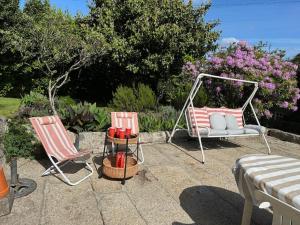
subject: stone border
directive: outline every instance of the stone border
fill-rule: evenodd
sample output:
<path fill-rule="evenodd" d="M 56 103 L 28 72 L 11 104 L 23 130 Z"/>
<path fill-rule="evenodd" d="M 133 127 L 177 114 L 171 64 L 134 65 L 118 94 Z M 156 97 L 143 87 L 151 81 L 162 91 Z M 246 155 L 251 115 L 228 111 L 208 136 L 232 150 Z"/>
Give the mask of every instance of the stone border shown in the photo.
<path fill-rule="evenodd" d="M 105 132 L 83 132 L 79 134 L 79 148 L 82 149 L 89 149 L 93 150 L 94 153 L 98 153 L 101 152 L 104 146 L 105 134 Z M 142 142 L 146 144 L 149 143 L 166 143 L 167 140 L 169 136 L 169 132 L 164 131 L 160 131 L 158 132 L 153 132 L 149 133 L 145 132 L 140 133 Z M 74 133 L 68 132 L 73 142 L 75 143 L 76 137 Z"/>
<path fill-rule="evenodd" d="M 79 149 L 92 149 L 94 153 L 102 152 L 104 145 L 105 136 L 105 132 L 83 132 L 79 134 Z M 142 142 L 146 144 L 149 143 L 166 143 L 170 136 L 170 132 L 166 131 L 161 131 L 157 132 L 144 132 L 140 133 Z M 266 133 L 270 136 L 277 138 L 281 140 L 290 142 L 300 144 L 300 135 L 293 134 L 276 129 L 270 129 L 268 127 Z M 186 131 L 182 130 L 183 131 L 177 131 L 174 138 L 180 139 L 189 137 Z M 75 136 L 73 133 L 69 132 L 73 142 L 75 143 Z"/>
<path fill-rule="evenodd" d="M 279 139 L 281 140 L 290 142 L 300 144 L 300 135 L 295 134 L 287 132 L 282 131 L 277 129 L 273 129 L 271 128 L 269 129 L 268 130 L 268 135 Z"/>

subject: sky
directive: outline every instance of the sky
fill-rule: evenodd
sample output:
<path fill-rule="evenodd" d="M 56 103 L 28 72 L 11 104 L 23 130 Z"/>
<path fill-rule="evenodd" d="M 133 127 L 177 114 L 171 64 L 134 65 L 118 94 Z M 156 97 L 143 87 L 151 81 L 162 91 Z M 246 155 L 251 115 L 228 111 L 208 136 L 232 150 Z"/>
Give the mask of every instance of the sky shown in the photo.
<path fill-rule="evenodd" d="M 220 25 L 215 29 L 222 31 L 221 36 L 219 41 L 221 45 L 227 45 L 232 42 L 240 40 L 245 40 L 252 44 L 262 41 L 269 44 L 272 49 L 284 49 L 287 53 L 287 57 L 293 57 L 300 52 L 300 28 L 299 24 L 300 18 L 300 0 L 212 0 L 212 6 L 206 16 L 207 21 L 216 19 L 220 19 Z M 80 12 L 85 15 L 89 10 L 87 5 L 88 1 L 86 0 L 50 0 L 51 4 L 57 7 L 68 11 L 74 15 L 78 12 Z M 197 6 L 206 0 L 193 0 L 193 4 Z M 21 5 L 24 5 L 25 0 L 21 0 Z"/>

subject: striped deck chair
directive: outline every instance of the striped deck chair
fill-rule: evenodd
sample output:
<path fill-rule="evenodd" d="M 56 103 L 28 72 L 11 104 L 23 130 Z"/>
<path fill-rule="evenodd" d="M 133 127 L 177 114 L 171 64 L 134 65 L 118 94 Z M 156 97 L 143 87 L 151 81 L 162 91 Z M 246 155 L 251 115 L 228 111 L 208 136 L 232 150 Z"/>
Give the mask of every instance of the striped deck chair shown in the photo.
<path fill-rule="evenodd" d="M 135 112 L 111 112 L 111 119 L 112 127 L 120 128 L 124 129 L 128 128 L 132 128 L 131 129 L 132 134 L 134 134 L 138 135 L 138 142 L 139 142 L 137 151 L 140 151 L 141 155 L 141 158 L 139 164 L 140 164 L 144 162 L 144 157 L 142 149 L 139 133 L 138 114 Z"/>
<path fill-rule="evenodd" d="M 85 161 L 76 161 L 82 157 L 90 154 L 90 151 L 83 150 L 78 152 L 74 145 L 71 141 L 67 133 L 67 132 L 58 116 L 47 116 L 43 117 L 36 117 L 30 118 L 31 123 L 48 156 L 52 164 L 41 176 L 49 175 L 57 170 L 61 174 L 67 184 L 72 185 L 76 185 L 78 184 L 93 174 L 93 170 L 89 164 Z M 79 163 L 85 163 L 90 173 L 78 181 L 73 183 L 60 169 L 70 162 Z"/>

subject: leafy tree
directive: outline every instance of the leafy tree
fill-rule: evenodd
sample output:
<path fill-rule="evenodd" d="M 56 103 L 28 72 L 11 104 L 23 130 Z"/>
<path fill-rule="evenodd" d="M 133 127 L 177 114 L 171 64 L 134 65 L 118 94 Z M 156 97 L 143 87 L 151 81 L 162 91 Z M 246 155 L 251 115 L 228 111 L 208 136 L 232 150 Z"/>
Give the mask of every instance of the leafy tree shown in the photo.
<path fill-rule="evenodd" d="M 12 26 L 17 21 L 19 12 L 19 0 L 0 0 L 0 29 L 4 29 L 4 28 Z"/>
<path fill-rule="evenodd" d="M 51 6 L 50 5 L 49 0 L 27 0 L 27 1 L 24 8 L 24 12 L 28 15 L 32 17 L 37 19 L 41 16 L 47 13 L 51 10 Z"/>
<path fill-rule="evenodd" d="M 111 48 L 107 55 L 102 61 L 101 66 L 110 79 L 111 88 L 115 89 L 118 83 L 123 83 L 141 82 L 151 84 L 155 88 L 159 79 L 168 79 L 171 75 L 180 73 L 185 57 L 191 57 L 198 58 L 202 57 L 209 51 L 215 49 L 215 42 L 219 36 L 219 32 L 215 31 L 216 21 L 210 22 L 205 22 L 204 17 L 210 6 L 209 4 L 194 8 L 191 2 L 185 3 L 181 0 L 115 0 L 95 0 L 91 7 L 90 17 L 85 21 L 92 26 L 96 27 L 98 32 L 104 35 Z"/>
<path fill-rule="evenodd" d="M 32 27 L 24 32 L 20 44 L 22 47 L 24 60 L 29 60 L 33 69 L 42 71 L 45 80 L 48 84 L 48 94 L 51 107 L 54 114 L 56 114 L 55 103 L 55 97 L 59 89 L 68 82 L 71 73 L 91 63 L 95 57 L 103 54 L 105 49 L 104 39 L 100 33 L 96 32 L 90 27 L 84 24 L 80 23 L 75 19 L 69 15 L 64 13 L 60 10 L 56 10 L 49 7 L 48 1 L 43 1 L 33 0 L 26 3 L 24 12 L 31 20 Z"/>
<path fill-rule="evenodd" d="M 17 71 L 20 66 L 20 58 L 18 52 L 18 48 L 15 44 L 15 40 L 18 39 L 18 33 L 14 31 L 16 27 L 22 22 L 23 18 L 21 13 L 19 9 L 19 0 L 0 0 L 0 63 L 0 95 L 3 95 L 10 91 L 15 84 L 15 77 L 17 77 L 18 72 Z M 16 76 L 12 76 L 15 74 Z"/>

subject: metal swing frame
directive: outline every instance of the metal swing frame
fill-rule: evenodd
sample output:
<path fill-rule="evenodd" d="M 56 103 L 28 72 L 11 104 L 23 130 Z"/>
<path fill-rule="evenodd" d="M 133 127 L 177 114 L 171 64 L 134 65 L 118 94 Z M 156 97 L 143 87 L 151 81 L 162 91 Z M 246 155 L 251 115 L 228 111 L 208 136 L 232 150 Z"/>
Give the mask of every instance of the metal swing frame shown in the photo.
<path fill-rule="evenodd" d="M 193 101 L 200 88 L 203 83 L 203 78 L 209 78 L 225 80 L 234 81 L 250 84 L 254 85 L 254 89 L 242 107 L 243 114 L 245 110 L 249 105 L 255 118 L 257 124 L 260 128 L 261 125 L 256 114 L 253 106 L 252 101 L 258 89 L 258 82 L 252 81 L 219 76 L 202 73 L 197 76 L 197 77 L 194 83 L 182 109 L 168 140 L 168 142 L 176 146 L 176 144 L 172 143 L 172 139 L 175 133 L 179 130 L 187 130 L 183 128 L 177 129 L 180 127 L 178 124 L 184 113 L 185 114 L 185 118 L 188 129 L 187 128 L 188 133 L 190 137 L 196 137 L 198 138 L 202 156 L 202 163 L 206 162 L 205 161 L 205 157 L 201 138 L 221 138 L 234 137 L 255 136 L 262 135 L 263 139 L 266 144 L 268 150 L 268 154 L 271 154 L 271 150 L 264 133 L 260 131 L 258 134 L 254 134 L 224 135 L 216 135 L 210 136 L 210 128 L 206 127 L 202 127 L 198 126 L 195 114 L 194 106 Z M 192 126 L 189 122 L 187 110 L 189 107 L 191 108 L 196 127 L 195 127 L 197 135 L 193 134 L 192 130 Z M 200 135 L 200 129 L 208 129 L 208 135 Z M 245 125 L 245 120 L 243 115 L 243 121 Z"/>

